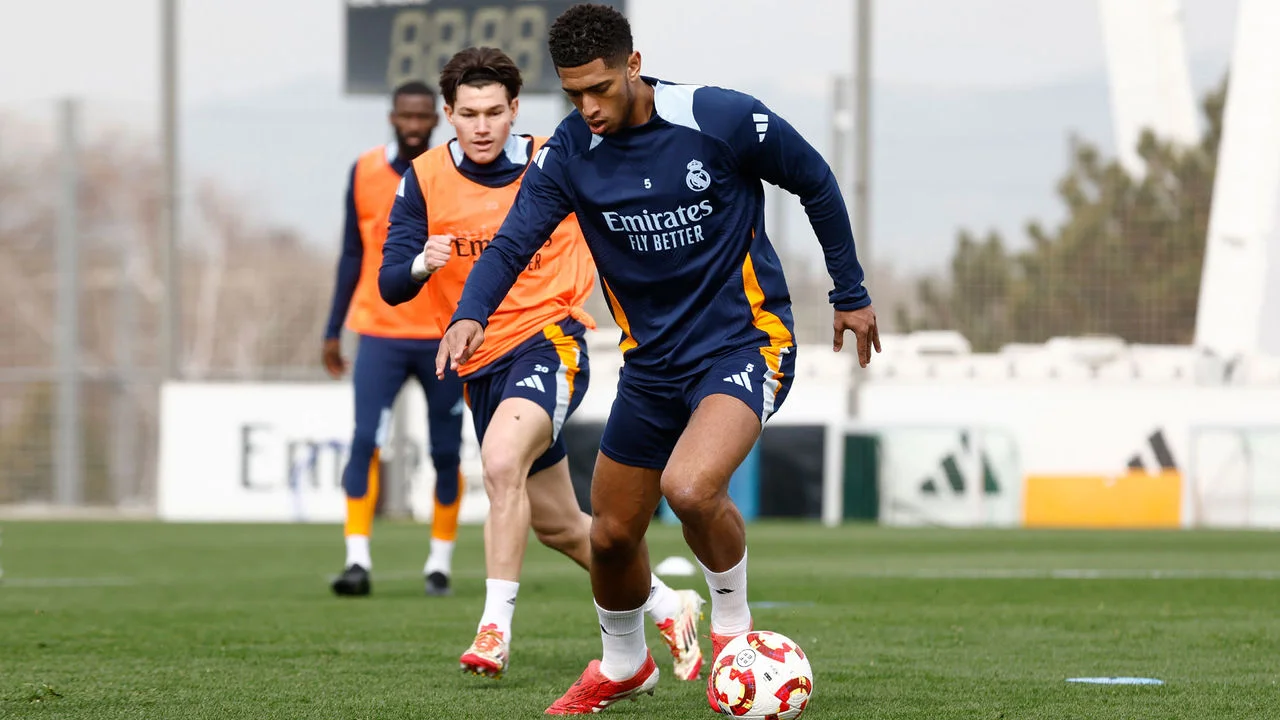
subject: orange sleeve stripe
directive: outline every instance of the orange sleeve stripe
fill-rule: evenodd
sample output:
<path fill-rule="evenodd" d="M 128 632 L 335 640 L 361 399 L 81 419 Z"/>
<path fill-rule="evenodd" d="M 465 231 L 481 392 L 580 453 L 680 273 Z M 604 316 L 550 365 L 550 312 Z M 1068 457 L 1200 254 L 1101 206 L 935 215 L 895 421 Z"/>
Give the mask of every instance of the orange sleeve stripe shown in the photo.
<path fill-rule="evenodd" d="M 794 338 L 783 322 L 774 314 L 763 308 L 765 296 L 758 280 L 750 253 L 746 254 L 742 268 L 744 291 L 751 307 L 754 326 L 769 336 L 770 348 L 768 352 L 762 350 L 767 364 L 776 377 L 780 376 L 780 349 L 794 346 Z"/>
<path fill-rule="evenodd" d="M 627 317 L 608 284 L 601 277 L 601 284 L 604 290 L 611 309 L 614 315 L 615 320 L 624 334 L 624 338 L 619 345 L 620 350 L 624 353 L 638 346 L 638 344 L 631 332 L 630 324 Z"/>
<path fill-rule="evenodd" d="M 543 335 L 552 343 L 555 348 L 561 364 L 564 369 L 564 375 L 570 398 L 573 396 L 574 386 L 574 379 L 579 370 L 578 356 L 580 351 L 576 339 L 565 335 L 559 324 L 553 324 L 544 328 Z"/>

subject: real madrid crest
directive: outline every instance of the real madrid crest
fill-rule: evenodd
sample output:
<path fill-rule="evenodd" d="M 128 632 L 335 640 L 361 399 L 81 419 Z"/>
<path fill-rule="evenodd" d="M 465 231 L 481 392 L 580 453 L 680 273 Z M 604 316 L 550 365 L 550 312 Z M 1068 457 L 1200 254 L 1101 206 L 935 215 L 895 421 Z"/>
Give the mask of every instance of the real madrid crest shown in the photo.
<path fill-rule="evenodd" d="M 689 188 L 697 193 L 705 190 L 710 186 L 711 180 L 709 173 L 703 169 L 702 163 L 697 160 L 691 160 L 687 165 L 688 172 L 686 176 L 686 183 Z"/>

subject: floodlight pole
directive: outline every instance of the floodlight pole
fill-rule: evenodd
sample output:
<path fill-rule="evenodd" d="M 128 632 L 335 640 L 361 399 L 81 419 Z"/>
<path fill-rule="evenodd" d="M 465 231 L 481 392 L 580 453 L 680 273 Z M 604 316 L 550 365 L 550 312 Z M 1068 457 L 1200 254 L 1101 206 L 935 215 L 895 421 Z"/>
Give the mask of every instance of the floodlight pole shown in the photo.
<path fill-rule="evenodd" d="M 82 383 L 83 360 L 79 301 L 81 296 L 81 261 L 79 209 L 81 184 L 80 169 L 79 109 L 77 100 L 65 99 L 59 107 L 60 142 L 62 154 L 59 171 L 59 204 L 56 220 L 57 316 L 56 349 L 58 373 L 53 465 L 55 471 L 53 499 L 58 506 L 75 506 L 83 502 Z"/>
<path fill-rule="evenodd" d="M 178 0 L 161 0 L 161 93 L 162 173 L 163 191 L 160 254 L 162 282 L 164 289 L 161 318 L 159 355 L 163 380 L 177 380 L 181 375 L 181 313 L 180 190 L 178 136 L 178 78 L 179 74 L 178 31 Z"/>
<path fill-rule="evenodd" d="M 854 203 L 853 212 L 854 234 L 861 263 L 867 275 L 867 285 L 870 286 L 874 260 L 870 230 L 870 209 L 869 186 L 870 165 L 871 47 L 872 0 L 858 0 L 856 12 L 856 36 L 854 61 L 855 103 L 854 182 Z"/>
<path fill-rule="evenodd" d="M 870 173 L 871 45 L 872 0 L 857 0 L 855 13 L 853 70 L 854 138 L 850 146 L 853 156 L 853 194 L 852 221 L 859 259 L 865 274 L 864 282 L 869 288 L 873 286 L 872 280 L 874 259 L 870 229 L 869 177 Z M 822 523 L 828 526 L 840 525 L 844 517 L 843 469 L 846 462 L 844 427 L 828 423 L 825 440 L 826 452 L 825 463 L 831 470 L 825 473 L 822 506 Z M 854 372 L 847 399 L 845 418 L 857 418 L 860 413 L 860 391 L 865 379 L 865 372 Z"/>

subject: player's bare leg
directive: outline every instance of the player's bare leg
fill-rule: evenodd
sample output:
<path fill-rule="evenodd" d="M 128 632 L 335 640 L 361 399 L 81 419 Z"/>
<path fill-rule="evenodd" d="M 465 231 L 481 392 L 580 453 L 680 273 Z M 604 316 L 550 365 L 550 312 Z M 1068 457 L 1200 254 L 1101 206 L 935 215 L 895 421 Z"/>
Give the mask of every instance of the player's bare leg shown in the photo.
<path fill-rule="evenodd" d="M 644 640 L 643 609 L 649 594 L 650 567 L 644 536 L 660 499 L 660 470 L 626 466 L 599 453 L 592 481 L 591 582 L 602 631 L 603 655 L 600 661 L 593 660 L 577 682 L 546 711 L 553 715 L 582 714 L 596 711 L 618 700 L 652 692 L 657 683 L 659 672 Z"/>
<path fill-rule="evenodd" d="M 647 547 L 644 538 L 660 499 L 661 470 L 626 466 L 599 453 L 593 477 L 591 497 L 593 512 L 591 535 L 592 562 L 591 575 L 593 594 L 600 608 L 612 611 L 628 610 L 641 607 L 647 596 L 650 571 Z"/>
<path fill-rule="evenodd" d="M 570 475 L 567 460 L 563 459 L 554 465 L 531 476 L 527 483 L 532 525 L 536 537 L 543 544 L 564 554 L 585 569 L 589 569 L 591 562 L 590 536 L 592 517 L 579 510 Z M 704 600 L 694 589 L 674 590 L 650 572 L 648 594 L 643 609 L 655 624 L 672 657 L 673 670 L 678 679 L 693 680 L 699 678 L 703 657 L 696 634 Z"/>
<path fill-rule="evenodd" d="M 522 398 L 507 398 L 500 403 L 486 431 L 481 450 L 484 483 L 490 504 L 489 514 L 485 525 L 487 577 L 514 581 L 518 579 L 526 547 L 530 521 L 530 506 L 525 483 L 533 462 L 550 447 L 552 436 L 552 420 L 536 402 Z"/>
<path fill-rule="evenodd" d="M 542 544 L 564 554 L 585 570 L 590 567 L 590 547 L 589 538 L 591 517 L 580 510 L 570 476 L 567 459 L 562 459 L 554 465 L 530 476 L 527 481 L 527 494 L 530 506 L 531 525 L 535 536 Z"/>
<path fill-rule="evenodd" d="M 746 549 L 745 522 L 729 496 L 728 487 L 731 476 L 749 454 L 761 431 L 760 418 L 745 403 L 729 395 L 711 394 L 698 405 L 671 456 L 661 478 L 662 491 L 675 515 L 681 520 L 686 541 L 704 567 L 717 573 L 729 570 L 742 560 Z"/>
<path fill-rule="evenodd" d="M 711 633 L 713 660 L 730 640 L 751 628 L 751 616 L 747 601 L 747 564 L 745 523 L 740 513 L 729 497 L 728 486 L 732 473 L 746 459 L 761 431 L 760 419 L 751 408 L 737 398 L 713 393 L 699 403 L 675 448 L 662 475 L 662 491 L 674 513 L 681 520 L 686 540 L 701 564 L 711 593 Z M 716 706 L 709 693 L 708 700 L 714 710 Z"/>
<path fill-rule="evenodd" d="M 526 481 L 533 462 L 550 447 L 552 436 L 552 420 L 538 404 L 523 398 L 508 398 L 500 403 L 486 430 L 481 449 L 484 485 L 491 505 L 485 524 L 486 600 L 476 639 L 460 660 L 463 670 L 499 678 L 507 666 L 512 620 L 518 589 L 518 582 L 531 524 L 531 510 Z"/>

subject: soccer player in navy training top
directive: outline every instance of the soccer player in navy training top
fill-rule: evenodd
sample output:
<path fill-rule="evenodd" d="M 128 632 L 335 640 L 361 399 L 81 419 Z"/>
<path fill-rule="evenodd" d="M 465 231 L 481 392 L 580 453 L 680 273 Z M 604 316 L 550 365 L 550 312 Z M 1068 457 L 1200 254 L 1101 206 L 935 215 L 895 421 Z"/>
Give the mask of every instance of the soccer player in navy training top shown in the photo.
<path fill-rule="evenodd" d="M 381 445 L 388 432 L 392 405 L 410 375 L 417 377 L 427 399 L 430 449 L 436 475 L 431 547 L 424 569 L 426 594 L 449 595 L 463 479 L 459 470 L 464 406 L 462 384 L 457 377 L 436 378 L 431 361 L 454 308 L 436 305 L 427 299 L 392 308 L 379 295 L 379 271 L 397 186 L 412 161 L 428 149 L 437 120 L 435 91 L 420 81 L 408 81 L 393 90 L 390 122 L 397 141 L 365 151 L 353 166 L 348 187 L 344 241 L 322 353 L 324 368 L 337 380 L 349 367 L 342 355 L 340 338 L 343 322 L 361 338 L 353 372 L 355 423 L 349 458 L 341 479 L 347 496 L 345 529 L 346 559 L 343 572 L 330 584 L 337 595 L 358 596 L 370 594 L 372 565 L 370 540 L 380 487 Z"/>
<path fill-rule="evenodd" d="M 655 688 L 659 672 L 646 646 L 642 613 L 650 578 L 643 536 L 662 496 L 679 518 L 712 592 L 711 630 L 714 659 L 728 641 L 752 628 L 746 593 L 745 523 L 727 493 L 730 476 L 748 454 L 766 421 L 786 397 L 793 375 L 795 345 L 789 295 L 779 260 L 765 233 L 762 180 L 775 184 L 801 197 L 833 278 L 834 350 L 841 350 L 845 330 L 854 331 L 860 364 L 866 367 L 879 343 L 876 320 L 856 256 L 847 210 L 828 164 L 789 124 L 752 96 L 716 87 L 674 84 L 640 75 L 641 64 L 626 18 L 612 7 L 577 4 L 558 17 L 550 32 L 550 51 L 564 90 L 579 111 L 566 118 L 534 159 L 507 219 L 470 274 L 437 358 L 437 374 L 464 364 L 484 340 L 484 325 L 551 229 L 574 211 L 597 265 L 604 294 L 620 329 L 624 364 L 597 460 L 592 484 L 591 581 L 602 632 L 603 652 L 547 714 L 585 714 Z"/>

